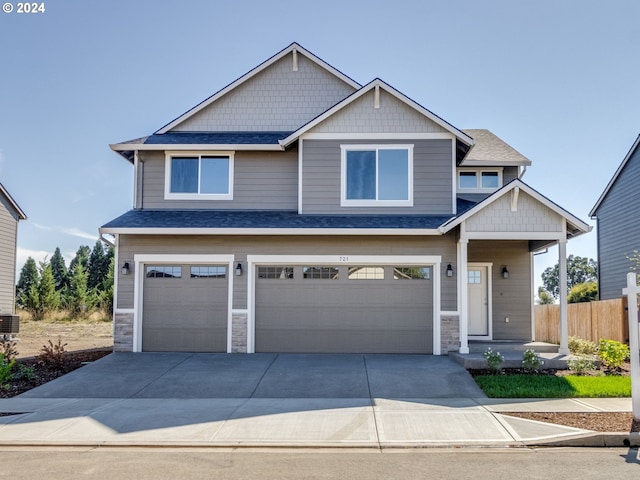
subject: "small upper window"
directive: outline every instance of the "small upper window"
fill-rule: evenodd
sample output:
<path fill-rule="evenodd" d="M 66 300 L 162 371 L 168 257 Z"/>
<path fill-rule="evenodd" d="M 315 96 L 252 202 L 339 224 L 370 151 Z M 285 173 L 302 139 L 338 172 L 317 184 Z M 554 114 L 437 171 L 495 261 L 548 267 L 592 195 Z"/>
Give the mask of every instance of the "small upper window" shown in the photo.
<path fill-rule="evenodd" d="M 233 173 L 233 155 L 229 153 L 201 154 L 190 154 L 167 153 L 165 172 L 166 176 L 165 187 L 165 199 L 183 199 L 187 200 L 202 199 L 209 199 L 228 200 L 232 199 Z"/>
<path fill-rule="evenodd" d="M 383 145 L 379 146 L 359 145 L 342 145 L 342 188 L 341 205 L 346 206 L 411 206 L 413 201 L 412 185 L 413 151 L 413 145 Z"/>
<path fill-rule="evenodd" d="M 181 266 L 146 266 L 146 278 L 181 278 Z"/>
<path fill-rule="evenodd" d="M 502 171 L 498 170 L 458 170 L 458 190 L 467 192 L 484 193 L 496 190 L 502 186 Z"/>

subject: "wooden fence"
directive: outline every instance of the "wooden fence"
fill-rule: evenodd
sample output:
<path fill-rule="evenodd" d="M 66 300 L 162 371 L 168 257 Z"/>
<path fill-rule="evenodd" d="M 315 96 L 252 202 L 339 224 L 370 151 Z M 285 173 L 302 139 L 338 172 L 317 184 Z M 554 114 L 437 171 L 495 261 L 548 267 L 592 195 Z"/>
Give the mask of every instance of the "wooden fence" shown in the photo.
<path fill-rule="evenodd" d="M 626 297 L 618 299 L 582 303 L 568 304 L 568 330 L 569 336 L 574 336 L 597 343 L 602 338 L 610 339 L 628 343 L 629 334 L 626 313 Z M 559 344 L 560 305 L 538 305 L 534 306 L 535 330 L 535 337 L 537 341 Z"/>

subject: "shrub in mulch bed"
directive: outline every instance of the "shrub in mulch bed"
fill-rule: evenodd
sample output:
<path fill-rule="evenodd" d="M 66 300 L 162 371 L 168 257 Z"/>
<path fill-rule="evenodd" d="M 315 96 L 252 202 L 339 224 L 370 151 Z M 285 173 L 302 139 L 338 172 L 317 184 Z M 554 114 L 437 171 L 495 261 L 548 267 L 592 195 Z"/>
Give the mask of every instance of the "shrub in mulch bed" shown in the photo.
<path fill-rule="evenodd" d="M 4 387 L 0 387 L 0 398 L 7 398 L 14 397 L 66 374 L 82 366 L 87 363 L 97 360 L 111 353 L 112 349 L 95 349 L 60 353 L 55 362 L 49 361 L 41 356 L 17 360 L 12 370 L 13 375 Z"/>

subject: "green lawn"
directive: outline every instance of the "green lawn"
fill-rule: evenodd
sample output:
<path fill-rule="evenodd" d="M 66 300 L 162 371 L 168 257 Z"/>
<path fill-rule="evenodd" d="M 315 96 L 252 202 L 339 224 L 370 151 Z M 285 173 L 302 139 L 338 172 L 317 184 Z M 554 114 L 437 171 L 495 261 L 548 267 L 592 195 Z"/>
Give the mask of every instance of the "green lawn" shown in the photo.
<path fill-rule="evenodd" d="M 473 378 L 489 398 L 562 398 L 581 397 L 585 398 L 604 397 L 631 397 L 631 377 L 617 376 L 570 376 L 558 377 L 550 375 L 484 375 Z"/>

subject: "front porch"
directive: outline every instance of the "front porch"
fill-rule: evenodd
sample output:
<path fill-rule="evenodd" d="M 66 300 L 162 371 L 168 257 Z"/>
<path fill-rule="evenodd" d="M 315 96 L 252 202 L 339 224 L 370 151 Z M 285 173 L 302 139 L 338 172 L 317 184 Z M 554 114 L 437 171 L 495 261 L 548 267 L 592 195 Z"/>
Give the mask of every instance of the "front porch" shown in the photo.
<path fill-rule="evenodd" d="M 571 359 L 571 355 L 564 355 L 559 353 L 559 345 L 542 342 L 494 341 L 475 341 L 471 340 L 469 343 L 469 354 L 461 354 L 458 352 L 449 352 L 449 356 L 467 369 L 482 369 L 487 368 L 487 363 L 482 354 L 490 347 L 495 352 L 499 352 L 504 356 L 505 360 L 502 365 L 503 368 L 520 368 L 522 365 L 522 360 L 523 352 L 528 349 L 534 350 L 539 358 L 544 362 L 543 368 L 562 369 L 567 369 L 567 361 Z"/>

